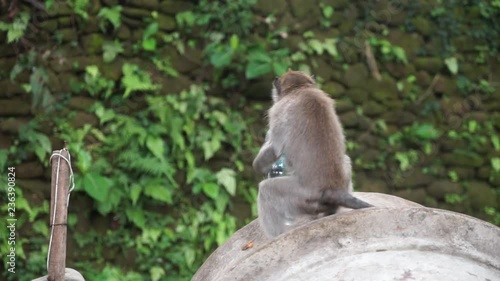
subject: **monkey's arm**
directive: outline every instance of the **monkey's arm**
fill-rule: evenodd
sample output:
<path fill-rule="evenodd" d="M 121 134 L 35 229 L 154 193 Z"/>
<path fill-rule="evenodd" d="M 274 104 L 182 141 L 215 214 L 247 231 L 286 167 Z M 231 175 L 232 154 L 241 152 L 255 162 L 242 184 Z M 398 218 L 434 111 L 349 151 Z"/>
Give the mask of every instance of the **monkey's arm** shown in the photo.
<path fill-rule="evenodd" d="M 258 154 L 254 160 L 253 163 L 253 169 L 264 174 L 268 173 L 271 168 L 272 168 L 272 164 L 278 159 L 278 157 L 275 153 L 271 142 L 270 141 L 266 141 L 261 148 Z"/>

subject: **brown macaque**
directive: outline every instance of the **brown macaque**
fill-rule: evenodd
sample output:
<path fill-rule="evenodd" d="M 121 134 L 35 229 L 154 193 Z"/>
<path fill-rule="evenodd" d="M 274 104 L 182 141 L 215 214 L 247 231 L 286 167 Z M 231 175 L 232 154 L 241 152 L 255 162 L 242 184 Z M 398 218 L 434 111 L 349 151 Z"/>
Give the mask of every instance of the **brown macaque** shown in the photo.
<path fill-rule="evenodd" d="M 265 174 L 270 170 L 273 164 L 281 155 L 285 156 L 287 176 L 265 179 L 259 185 L 258 204 L 259 220 L 266 234 L 270 237 L 274 237 L 290 229 L 302 224 L 326 215 L 334 214 L 340 206 L 357 209 L 373 206 L 352 196 L 351 163 L 350 159 L 346 154 L 344 133 L 338 117 L 334 109 L 334 102 L 328 95 L 318 88 L 314 79 L 301 71 L 289 71 L 274 80 L 272 93 L 273 105 L 269 111 L 269 129 L 265 142 L 253 162 L 253 168 L 257 171 Z"/>

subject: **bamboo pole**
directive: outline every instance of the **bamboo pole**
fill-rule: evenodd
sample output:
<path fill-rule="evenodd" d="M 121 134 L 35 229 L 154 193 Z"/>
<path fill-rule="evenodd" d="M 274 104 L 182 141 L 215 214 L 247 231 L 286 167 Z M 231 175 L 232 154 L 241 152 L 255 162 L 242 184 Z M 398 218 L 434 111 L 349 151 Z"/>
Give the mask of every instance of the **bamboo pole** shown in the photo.
<path fill-rule="evenodd" d="M 48 271 L 48 281 L 64 281 L 65 277 L 66 244 L 67 236 L 67 213 L 69 186 L 69 163 L 65 161 L 63 157 L 69 159 L 69 152 L 65 149 L 53 152 L 53 156 L 51 162 L 52 169 L 51 190 L 50 218 L 51 234 L 51 240 L 49 244 Z"/>

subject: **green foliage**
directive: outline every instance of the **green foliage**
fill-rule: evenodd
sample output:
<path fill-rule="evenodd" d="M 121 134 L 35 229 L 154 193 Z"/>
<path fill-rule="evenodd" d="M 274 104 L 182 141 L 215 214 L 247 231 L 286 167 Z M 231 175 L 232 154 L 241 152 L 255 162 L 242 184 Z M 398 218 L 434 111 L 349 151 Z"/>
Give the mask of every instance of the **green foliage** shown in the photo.
<path fill-rule="evenodd" d="M 252 6 L 256 3 L 256 0 L 239 0 L 223 2 L 221 1 L 217 1 L 201 0 L 194 11 L 190 11 L 182 12 L 176 15 L 177 22 L 182 26 L 188 27 L 197 26 L 206 30 L 204 31 L 210 33 L 214 31 L 223 32 L 227 35 L 235 34 L 240 37 L 249 34 L 253 25 L 252 21 L 253 17 L 253 13 L 251 11 Z"/>
<path fill-rule="evenodd" d="M 449 71 L 454 75 L 456 75 L 458 72 L 458 63 L 456 58 L 455 57 L 451 57 L 446 59 L 445 58 L 445 63 L 448 68 Z"/>
<path fill-rule="evenodd" d="M 333 15 L 334 11 L 334 8 L 330 6 L 323 4 L 325 3 L 320 3 L 320 7 L 322 11 L 322 17 L 320 21 L 322 27 L 326 28 L 330 28 L 331 26 L 331 19 Z"/>
<path fill-rule="evenodd" d="M 88 18 L 88 14 L 87 9 L 89 5 L 89 0 L 68 0 L 66 3 L 72 8 L 73 12 L 82 18 L 82 19 L 87 20 Z"/>
<path fill-rule="evenodd" d="M 27 28 L 30 18 L 30 14 L 27 12 L 20 12 L 14 19 L 12 23 L 7 23 L 0 21 L 0 30 L 8 32 L 7 33 L 7 43 L 17 42 L 17 41 L 23 37 Z"/>
<path fill-rule="evenodd" d="M 106 41 L 103 45 L 103 58 L 104 62 L 108 63 L 113 61 L 116 57 L 119 54 L 124 52 L 124 50 L 122 44 L 117 40 L 113 40 L 115 41 Z"/>
<path fill-rule="evenodd" d="M 107 29 L 108 24 L 112 25 L 114 30 L 118 29 L 121 23 L 121 14 L 122 6 L 118 5 L 117 6 L 109 7 L 103 7 L 99 12 L 97 16 L 100 20 L 100 27 L 103 31 Z"/>
<path fill-rule="evenodd" d="M 133 64 L 125 63 L 122 68 L 123 76 L 121 80 L 121 84 L 125 90 L 123 97 L 125 98 L 129 96 L 131 92 L 140 91 L 154 91 L 160 88 L 160 86 L 153 83 L 149 74 L 143 70 L 140 69 L 138 65 Z"/>
<path fill-rule="evenodd" d="M 371 37 L 368 41 L 371 46 L 375 48 L 382 56 L 382 58 L 386 61 L 397 61 L 405 63 L 403 64 L 408 64 L 408 63 L 404 49 L 398 46 L 393 46 L 389 41 L 384 39 L 380 39 L 376 37 Z"/>
<path fill-rule="evenodd" d="M 159 26 L 158 22 L 154 21 L 148 25 L 145 29 L 143 35 L 142 44 L 142 48 L 147 51 L 155 51 L 157 47 L 157 42 L 154 36 L 158 32 Z"/>

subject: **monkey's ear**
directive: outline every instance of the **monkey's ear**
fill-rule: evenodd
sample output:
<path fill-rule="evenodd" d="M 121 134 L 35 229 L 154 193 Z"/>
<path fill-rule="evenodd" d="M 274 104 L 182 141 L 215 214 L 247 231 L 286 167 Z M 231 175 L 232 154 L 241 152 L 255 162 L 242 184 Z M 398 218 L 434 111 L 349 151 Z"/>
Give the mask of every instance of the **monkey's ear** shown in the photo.
<path fill-rule="evenodd" d="M 310 76 L 314 83 L 315 85 L 316 83 L 316 81 L 315 76 L 316 75 L 312 74 Z"/>
<path fill-rule="evenodd" d="M 288 72 L 292 72 L 292 69 L 290 68 L 288 68 Z"/>

